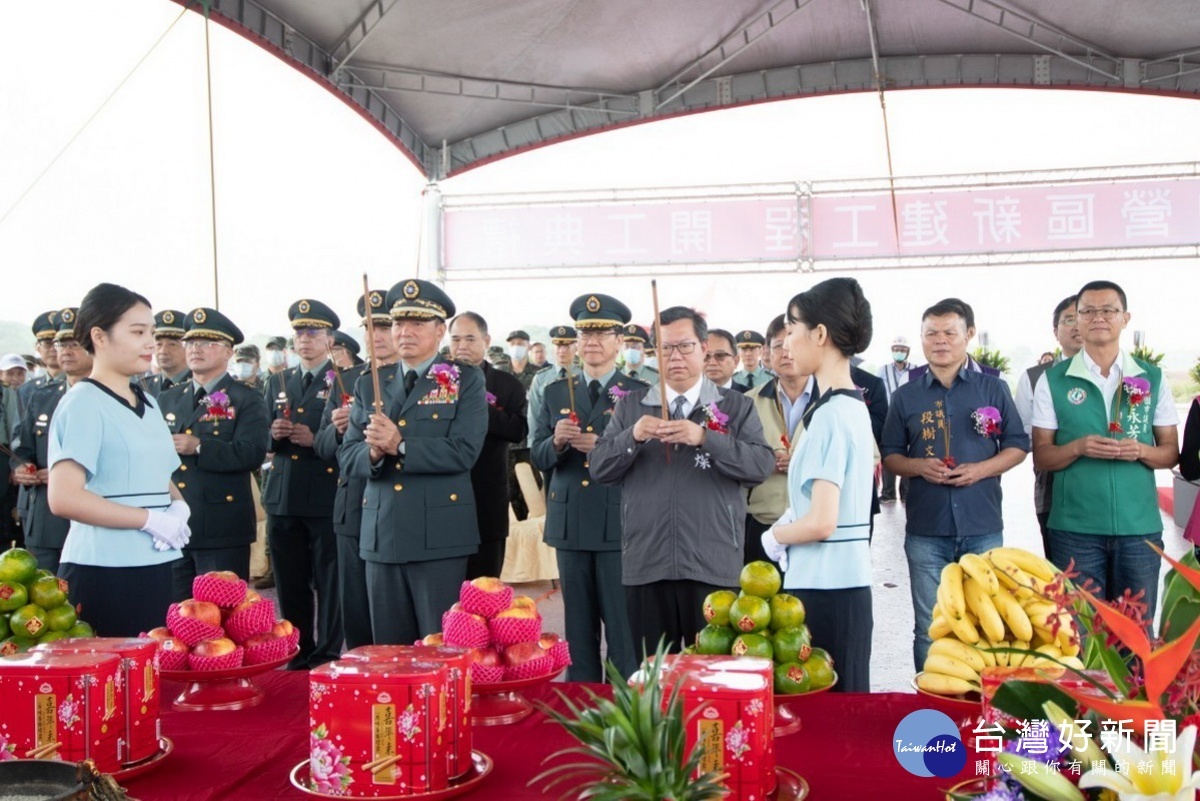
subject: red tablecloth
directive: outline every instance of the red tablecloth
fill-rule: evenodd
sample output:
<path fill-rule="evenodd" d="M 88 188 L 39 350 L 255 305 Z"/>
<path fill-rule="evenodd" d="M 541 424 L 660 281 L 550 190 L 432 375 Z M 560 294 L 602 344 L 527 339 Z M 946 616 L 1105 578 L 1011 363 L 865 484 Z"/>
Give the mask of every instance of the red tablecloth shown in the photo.
<path fill-rule="evenodd" d="M 131 796 L 144 801 L 223 801 L 309 798 L 289 784 L 289 771 L 308 756 L 308 673 L 276 671 L 257 680 L 268 696 L 260 706 L 235 712 L 165 712 L 162 732 L 174 741 L 175 751 L 151 772 L 124 782 Z M 810 799 L 837 801 L 872 799 L 939 801 L 945 788 L 974 774 L 974 755 L 970 755 L 961 779 L 945 780 L 912 776 L 903 770 L 893 757 L 891 740 L 897 724 L 908 713 L 921 708 L 941 708 L 957 720 L 966 717 L 952 707 L 939 707 L 924 697 L 911 694 L 846 694 L 824 693 L 798 702 L 803 724 L 801 732 L 776 740 L 778 763 L 801 774 L 811 786 Z M 526 783 L 541 771 L 544 757 L 574 743 L 557 724 L 548 723 L 545 715 L 536 714 L 517 724 L 475 728 L 475 747 L 495 759 L 495 769 L 479 789 L 463 798 L 554 801 L 559 793 L 544 794 L 539 787 L 529 788 Z M 552 688 L 562 689 L 574 698 L 584 697 L 584 685 L 558 683 L 526 695 L 557 703 Z M 163 686 L 168 698 L 181 688 L 169 683 Z"/>

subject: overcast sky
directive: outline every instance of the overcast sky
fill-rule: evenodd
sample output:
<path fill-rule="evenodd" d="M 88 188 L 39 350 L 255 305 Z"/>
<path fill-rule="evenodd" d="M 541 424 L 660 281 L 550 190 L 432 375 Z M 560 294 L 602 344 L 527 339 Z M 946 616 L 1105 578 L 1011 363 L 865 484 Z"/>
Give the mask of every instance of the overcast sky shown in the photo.
<path fill-rule="evenodd" d="M 214 302 L 202 17 L 188 12 L 94 120 L 82 126 L 181 12 L 169 0 L 131 0 L 109 5 L 79 0 L 43 0 L 37 3 L 0 3 L 0 29 L 10 32 L 0 87 L 0 262 L 5 280 L 0 319 L 26 322 L 43 309 L 77 303 L 85 290 L 102 279 L 124 283 L 148 295 L 156 306 L 185 309 Z M 382 288 L 415 273 L 424 179 L 392 143 L 329 93 L 252 44 L 216 25 L 212 26 L 220 305 L 251 337 L 286 331 L 286 307 L 301 296 L 319 297 L 334 306 L 351 328 L 363 271 Z M 453 177 L 440 185 L 444 194 L 585 188 L 676 186 L 883 176 L 886 164 L 878 102 L 871 94 L 777 102 L 649 124 L 550 146 Z M 1193 100 L 1094 92 L 948 90 L 891 92 L 888 105 L 896 173 L 912 175 L 1200 161 L 1200 104 Z M 972 303 L 994 346 L 1039 352 L 1053 347 L 1048 316 L 1057 300 L 1095 276 L 1115 278 L 1129 290 L 1133 324 L 1179 368 L 1192 362 L 1197 345 L 1191 326 L 1198 268 L 1194 261 L 879 272 L 860 275 L 876 315 L 876 341 L 867 356 L 879 362 L 894 334 L 915 335 L 921 309 L 943 296 L 958 295 Z M 649 280 L 640 278 L 606 281 L 571 279 L 512 282 L 451 282 L 447 288 L 460 307 L 482 312 L 496 334 L 518 326 L 565 323 L 568 302 L 580 293 L 604 291 L 625 299 L 640 320 L 650 318 Z M 761 327 L 814 278 L 801 276 L 667 277 L 659 281 L 662 304 L 698 304 L 722 328 Z M 81 127 L 82 133 L 43 177 L 37 178 Z"/>

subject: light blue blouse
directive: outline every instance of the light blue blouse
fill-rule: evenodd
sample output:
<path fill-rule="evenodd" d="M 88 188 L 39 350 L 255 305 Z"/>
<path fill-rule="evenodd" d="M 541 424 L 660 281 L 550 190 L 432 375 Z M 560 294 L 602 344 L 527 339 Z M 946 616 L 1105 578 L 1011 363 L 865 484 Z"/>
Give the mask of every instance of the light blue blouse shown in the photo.
<path fill-rule="evenodd" d="M 147 397 L 140 418 L 135 411 L 97 384 L 83 380 L 65 394 L 52 418 L 49 432 L 48 461 L 51 468 L 60 461 L 73 460 L 85 469 L 87 490 L 121 505 L 145 508 L 165 509 L 171 503 L 169 488 L 172 474 L 180 464 L 169 430 L 153 398 Z M 62 563 L 110 567 L 137 567 L 166 563 L 181 557 L 179 550 L 156 551 L 150 535 L 135 529 L 111 529 L 72 521 L 61 557 Z"/>
<path fill-rule="evenodd" d="M 799 442 L 788 468 L 789 501 L 796 520 L 806 515 L 811 507 L 813 481 L 827 480 L 840 488 L 838 520 L 834 533 L 824 541 L 791 546 L 787 549 L 789 566 L 784 579 L 784 588 L 821 590 L 866 587 L 871 586 L 871 567 L 869 547 L 872 484 L 874 480 L 874 441 L 867 407 L 860 399 L 840 394 L 832 397 L 815 411 Z"/>

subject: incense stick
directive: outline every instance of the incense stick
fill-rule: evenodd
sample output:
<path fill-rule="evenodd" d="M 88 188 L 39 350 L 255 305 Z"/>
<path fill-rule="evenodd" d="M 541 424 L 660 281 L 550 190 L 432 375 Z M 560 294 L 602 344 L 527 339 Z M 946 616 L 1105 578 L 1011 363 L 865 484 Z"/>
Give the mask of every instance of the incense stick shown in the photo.
<path fill-rule="evenodd" d="M 654 321 L 654 336 L 656 350 L 660 357 L 659 368 L 659 382 L 661 406 L 661 417 L 664 422 L 670 420 L 667 406 L 666 383 L 665 377 L 669 360 L 663 348 L 657 286 L 656 279 L 651 279 Z M 670 463 L 670 448 L 666 448 L 666 462 Z"/>
<path fill-rule="evenodd" d="M 368 352 L 372 367 L 371 371 L 374 396 L 373 406 L 376 414 L 381 414 L 383 405 L 380 388 L 379 373 L 379 365 L 376 357 L 374 345 L 374 325 L 368 285 L 368 275 L 363 273 L 363 286 L 364 308 L 366 312 L 367 328 L 367 338 Z"/>

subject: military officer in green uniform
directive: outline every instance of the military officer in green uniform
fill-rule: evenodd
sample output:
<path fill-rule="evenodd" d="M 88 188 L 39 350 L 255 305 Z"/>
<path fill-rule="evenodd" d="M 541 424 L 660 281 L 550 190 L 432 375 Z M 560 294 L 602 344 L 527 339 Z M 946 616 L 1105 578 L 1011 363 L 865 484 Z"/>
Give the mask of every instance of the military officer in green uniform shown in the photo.
<path fill-rule="evenodd" d="M 362 364 L 364 360 L 359 356 L 361 348 L 357 340 L 342 331 L 335 331 L 334 336 L 334 341 L 331 351 L 331 356 L 337 369 L 342 370 Z M 358 305 L 362 305 L 361 299 Z"/>
<path fill-rule="evenodd" d="M 763 365 L 762 357 L 765 341 L 763 335 L 751 330 L 742 330 L 736 336 L 736 344 L 743 367 L 732 376 L 734 381 L 751 389 L 763 385 L 774 377 Z"/>
<path fill-rule="evenodd" d="M 648 385 L 627 377 L 616 368 L 616 358 L 622 343 L 623 327 L 632 316 L 627 306 L 608 295 L 592 294 L 578 297 L 569 308 L 579 333 L 582 374 L 560 379 L 548 385 L 537 418 L 537 427 L 531 451 L 534 465 L 550 476 L 544 541 L 556 549 L 565 613 L 565 637 L 571 645 L 572 661 L 568 676 L 571 681 L 602 682 L 604 673 L 600 656 L 601 622 L 606 638 L 608 656 L 626 677 L 637 668 L 638 657 L 634 650 L 621 577 L 621 490 L 591 481 L 587 460 L 620 397 L 635 389 L 643 389 Z"/>
<path fill-rule="evenodd" d="M 282 614 L 300 630 L 300 652 L 289 664 L 290 669 L 309 669 L 337 658 L 342 650 L 343 636 L 336 566 L 336 544 L 332 521 L 338 474 L 336 462 L 322 458 L 313 447 L 326 402 L 337 381 L 328 355 L 340 320 L 330 307 L 315 299 L 302 299 L 292 304 L 287 313 L 294 331 L 294 345 L 301 364 L 269 376 L 265 390 L 271 422 L 272 465 L 263 489 L 263 506 L 268 515 L 267 528 L 268 546 Z M 315 588 L 317 627 L 313 630 Z"/>
<path fill-rule="evenodd" d="M 59 310 L 51 310 L 39 314 L 32 325 L 32 331 L 35 337 L 35 349 L 38 356 L 46 366 L 47 374 L 29 380 L 18 389 L 18 402 L 23 410 L 29 399 L 36 390 L 59 378 L 61 374 L 61 370 L 54 345 L 59 327 Z"/>
<path fill-rule="evenodd" d="M 625 365 L 624 371 L 627 376 L 652 385 L 659 383 L 659 375 L 658 371 L 646 365 L 646 349 L 651 340 L 648 332 L 644 327 L 631 323 L 624 327 L 622 334 L 624 345 L 622 353 Z"/>
<path fill-rule="evenodd" d="M 47 488 L 48 478 L 48 435 L 50 423 L 58 403 L 69 388 L 91 373 L 92 357 L 75 339 L 74 324 L 76 309 L 70 308 L 53 313 L 53 319 L 61 322 L 53 342 L 56 368 L 61 370 L 55 378 L 30 394 L 24 408 L 20 428 L 20 444 L 13 450 L 18 458 L 35 469 L 15 467 L 13 474 L 21 489 L 19 507 L 24 509 L 23 521 L 25 536 L 25 547 L 34 554 L 40 567 L 57 575 L 60 555 L 70 526 L 70 521 L 53 515 L 49 509 Z"/>
<path fill-rule="evenodd" d="M 489 424 L 483 373 L 466 363 L 447 360 L 438 353 L 448 319 L 456 313 L 453 302 L 439 287 L 427 281 L 408 279 L 393 286 L 387 296 L 400 362 L 378 369 L 381 408 L 377 412 L 371 375 L 363 375 L 356 383 L 349 427 L 337 456 L 347 477 L 367 480 L 363 501 L 360 552 L 366 563 L 367 587 L 374 638 L 380 644 L 409 643 L 441 629 L 441 615 L 457 600 L 469 556 L 479 549 L 479 537 L 470 471 L 482 449 Z"/>
<path fill-rule="evenodd" d="M 180 310 L 166 309 L 155 314 L 155 360 L 159 368 L 159 372 L 144 379 L 141 384 L 147 393 L 157 398 L 163 391 L 177 385 L 185 384 L 190 377 L 185 353 L 182 344 L 182 338 L 185 332 L 185 316 Z"/>
<path fill-rule="evenodd" d="M 530 336 L 526 331 L 518 329 L 510 332 L 506 340 L 508 347 L 507 354 L 509 358 L 509 364 L 497 368 L 515 376 L 527 392 L 535 376 L 543 369 L 529 361 L 529 350 Z"/>
<path fill-rule="evenodd" d="M 536 430 L 537 412 L 543 401 L 545 388 L 550 384 L 569 375 L 578 375 L 581 371 L 580 365 L 576 364 L 577 346 L 577 333 L 575 327 L 568 325 L 558 325 L 550 330 L 551 342 L 554 348 L 554 363 L 541 370 L 531 383 L 528 395 L 528 409 L 527 413 L 529 428 L 528 443 L 532 446 Z"/>
<path fill-rule="evenodd" d="M 366 564 L 360 554 L 360 537 L 365 479 L 351 478 L 343 472 L 339 475 L 333 510 L 333 523 L 336 539 L 338 584 L 346 646 L 349 649 L 374 643 L 366 581 Z M 373 335 L 373 362 L 359 364 L 342 371 L 338 382 L 327 401 L 314 447 L 320 457 L 334 461 L 349 424 L 352 394 L 358 378 L 381 366 L 394 364 L 398 356 L 391 332 L 391 319 L 385 306 L 386 290 L 372 290 L 368 294 Z M 366 305 L 361 295 L 356 305 L 364 327 L 368 325 Z"/>
<path fill-rule="evenodd" d="M 179 601 L 191 597 L 193 578 L 209 571 L 230 571 L 249 581 L 250 547 L 256 538 L 257 520 L 251 485 L 267 451 L 269 436 L 268 410 L 260 393 L 236 380 L 227 370 L 234 347 L 243 341 L 242 331 L 226 316 L 213 308 L 196 308 L 186 315 L 182 340 L 191 379 L 162 391 L 157 402 L 172 434 L 181 463 L 172 478 L 190 509 L 191 540 L 183 549 L 183 557 L 173 563 L 173 599 Z"/>

